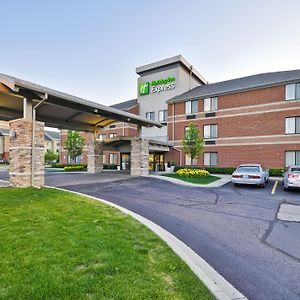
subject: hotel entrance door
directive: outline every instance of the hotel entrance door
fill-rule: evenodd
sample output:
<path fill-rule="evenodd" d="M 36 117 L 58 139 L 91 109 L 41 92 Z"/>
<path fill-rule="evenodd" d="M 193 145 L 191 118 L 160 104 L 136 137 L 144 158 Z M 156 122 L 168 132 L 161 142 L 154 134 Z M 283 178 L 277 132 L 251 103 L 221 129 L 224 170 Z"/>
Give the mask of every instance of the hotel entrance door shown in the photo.
<path fill-rule="evenodd" d="M 149 160 L 148 158 L 149 164 L 149 170 L 152 171 L 156 171 L 154 172 L 160 171 L 164 171 L 164 154 L 162 153 L 155 153 L 153 154 L 149 154 Z"/>

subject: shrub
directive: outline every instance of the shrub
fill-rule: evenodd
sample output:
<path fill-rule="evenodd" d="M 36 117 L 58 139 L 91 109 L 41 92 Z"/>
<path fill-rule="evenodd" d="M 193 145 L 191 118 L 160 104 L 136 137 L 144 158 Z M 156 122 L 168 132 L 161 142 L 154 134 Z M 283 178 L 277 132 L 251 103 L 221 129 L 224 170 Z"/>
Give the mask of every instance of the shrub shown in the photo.
<path fill-rule="evenodd" d="M 66 166 L 64 167 L 64 171 L 69 171 L 67 172 L 76 171 L 82 171 L 86 169 L 83 165 L 75 165 L 71 166 Z"/>
<path fill-rule="evenodd" d="M 283 173 L 285 170 L 283 169 L 269 169 L 269 174 L 270 176 L 281 177 Z"/>
<path fill-rule="evenodd" d="M 110 165 L 104 164 L 103 167 L 103 169 L 117 170 L 117 165 L 113 164 L 108 164 Z"/>
<path fill-rule="evenodd" d="M 51 151 L 47 151 L 44 156 L 44 159 L 46 163 L 51 163 L 55 161 L 56 163 L 58 160 L 58 154 Z"/>
<path fill-rule="evenodd" d="M 52 163 L 51 166 L 53 168 L 61 168 L 73 166 L 83 166 L 85 169 L 87 166 L 87 164 L 68 164 L 56 163 Z"/>
<path fill-rule="evenodd" d="M 200 169 L 208 171 L 211 174 L 227 174 L 231 175 L 236 169 L 235 167 L 199 167 L 197 166 L 192 168 L 197 170 Z M 269 170 L 269 174 L 270 176 L 274 176 L 281 177 L 284 170 L 283 168 L 281 169 L 272 168 L 270 169 Z M 187 169 L 185 168 L 191 169 L 191 167 L 189 166 L 176 166 L 175 168 L 175 172 L 182 169 Z"/>
<path fill-rule="evenodd" d="M 209 172 L 205 170 L 201 169 L 197 169 L 185 168 L 177 171 L 176 174 L 180 176 L 181 177 L 189 177 L 187 178 L 194 177 L 199 177 L 208 176 L 209 174 Z"/>

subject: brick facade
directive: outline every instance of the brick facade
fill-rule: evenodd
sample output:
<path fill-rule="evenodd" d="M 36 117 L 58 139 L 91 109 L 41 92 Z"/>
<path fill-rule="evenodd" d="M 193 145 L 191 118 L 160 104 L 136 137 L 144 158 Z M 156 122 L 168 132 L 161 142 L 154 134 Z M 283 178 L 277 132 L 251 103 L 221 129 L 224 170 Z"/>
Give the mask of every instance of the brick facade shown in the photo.
<path fill-rule="evenodd" d="M 179 149 L 181 149 L 180 142 L 184 135 L 185 129 L 191 121 L 198 126 L 200 132 L 203 136 L 204 125 L 218 125 L 218 133 L 217 138 L 212 139 L 216 145 L 204 145 L 204 152 L 216 152 L 218 157 L 217 162 L 217 166 L 222 167 L 234 167 L 242 163 L 261 163 L 267 167 L 272 168 L 281 168 L 285 166 L 285 151 L 300 151 L 300 135 L 285 135 L 285 117 L 300 116 L 300 101 L 285 101 L 285 85 L 257 89 L 242 92 L 218 96 L 218 109 L 214 116 L 206 117 L 203 107 L 204 99 L 198 99 L 198 111 L 195 115 L 194 119 L 188 120 L 185 114 L 185 102 L 180 102 L 168 105 L 168 132 L 169 140 Z M 174 160 L 180 165 L 180 156 L 178 151 L 172 150 L 167 156 L 167 160 Z M 203 166 L 203 154 L 197 161 L 199 166 Z M 186 164 L 183 152 L 181 155 L 181 164 Z"/>

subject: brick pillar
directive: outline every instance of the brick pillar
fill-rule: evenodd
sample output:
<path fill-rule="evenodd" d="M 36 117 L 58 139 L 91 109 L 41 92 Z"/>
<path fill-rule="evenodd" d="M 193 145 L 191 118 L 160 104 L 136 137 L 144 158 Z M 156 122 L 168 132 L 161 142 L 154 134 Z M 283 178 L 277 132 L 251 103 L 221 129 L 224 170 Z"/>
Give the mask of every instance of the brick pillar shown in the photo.
<path fill-rule="evenodd" d="M 131 175 L 136 176 L 141 176 L 148 175 L 149 173 L 148 163 L 149 151 L 149 140 L 137 138 L 135 138 L 131 140 Z"/>
<path fill-rule="evenodd" d="M 32 170 L 32 121 L 25 119 L 18 119 L 9 122 L 10 130 L 13 134 L 10 138 L 9 142 L 10 162 L 10 167 L 9 171 L 10 177 L 10 185 L 16 187 L 28 187 L 32 186 L 31 178 Z M 34 181 L 34 187 L 40 187 L 44 185 L 44 122 L 36 122 L 35 127 L 35 153 L 34 157 L 35 159 L 34 163 L 35 167 L 34 174 L 35 174 Z"/>
<path fill-rule="evenodd" d="M 88 164 L 87 169 L 88 173 L 96 173 L 103 172 L 103 147 L 100 143 L 93 141 L 91 141 L 88 145 Z"/>

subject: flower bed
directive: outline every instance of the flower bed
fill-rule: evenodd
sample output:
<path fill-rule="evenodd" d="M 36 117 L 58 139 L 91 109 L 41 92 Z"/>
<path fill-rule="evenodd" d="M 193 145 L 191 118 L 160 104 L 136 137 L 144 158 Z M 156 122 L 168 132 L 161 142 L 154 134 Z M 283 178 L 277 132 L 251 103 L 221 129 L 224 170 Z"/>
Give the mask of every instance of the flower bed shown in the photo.
<path fill-rule="evenodd" d="M 203 177 L 208 176 L 210 175 L 208 171 L 199 169 L 184 168 L 177 171 L 176 174 L 180 176 L 180 177 L 191 178 Z"/>

